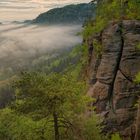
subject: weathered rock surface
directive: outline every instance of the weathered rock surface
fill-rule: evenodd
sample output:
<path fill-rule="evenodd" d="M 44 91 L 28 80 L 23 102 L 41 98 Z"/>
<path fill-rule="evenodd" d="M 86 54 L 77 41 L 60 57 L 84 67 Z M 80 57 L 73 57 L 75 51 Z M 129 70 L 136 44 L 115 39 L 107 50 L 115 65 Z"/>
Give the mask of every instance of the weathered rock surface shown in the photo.
<path fill-rule="evenodd" d="M 108 133 L 119 132 L 123 136 L 124 140 L 127 140 L 129 136 L 133 140 L 134 140 L 136 132 L 140 128 L 136 127 L 138 118 L 137 116 L 138 112 L 138 108 L 136 106 L 140 90 L 140 85 L 136 85 L 134 81 L 136 75 L 140 69 L 140 51 L 136 47 L 140 42 L 140 21 L 134 20 L 125 20 L 121 23 L 110 23 L 106 29 L 98 36 L 89 38 L 89 63 L 88 72 L 90 87 L 88 94 L 89 95 L 96 99 L 96 103 L 93 104 L 97 107 L 96 111 L 100 114 L 104 114 L 104 123 L 106 126 L 104 131 Z M 102 54 L 99 58 L 95 55 L 94 48 L 91 43 L 95 39 L 100 40 L 103 48 Z"/>

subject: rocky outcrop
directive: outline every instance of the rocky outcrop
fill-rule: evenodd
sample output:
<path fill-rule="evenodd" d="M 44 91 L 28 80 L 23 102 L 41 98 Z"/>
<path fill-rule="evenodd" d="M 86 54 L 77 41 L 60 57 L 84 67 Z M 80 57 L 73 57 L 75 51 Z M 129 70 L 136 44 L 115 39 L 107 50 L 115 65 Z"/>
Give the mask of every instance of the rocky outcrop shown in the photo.
<path fill-rule="evenodd" d="M 136 132 L 139 128 L 136 127 L 137 115 L 138 110 L 136 105 L 138 100 L 140 90 L 140 86 L 135 84 L 134 80 L 136 75 L 140 69 L 140 51 L 136 47 L 140 42 L 140 21 L 134 20 L 125 20 L 120 23 L 115 23 L 111 22 L 103 32 L 97 35 L 90 37 L 88 41 L 89 43 L 89 61 L 88 74 L 90 86 L 88 93 L 90 96 L 96 99 L 96 102 L 92 104 L 95 105 L 97 113 L 103 116 L 104 120 L 105 129 L 103 131 L 108 133 L 120 132 L 124 139 L 126 140 L 129 138 L 134 139 Z M 92 43 L 95 39 L 101 42 L 102 46 L 102 55 L 98 58 L 94 51 L 94 47 Z"/>

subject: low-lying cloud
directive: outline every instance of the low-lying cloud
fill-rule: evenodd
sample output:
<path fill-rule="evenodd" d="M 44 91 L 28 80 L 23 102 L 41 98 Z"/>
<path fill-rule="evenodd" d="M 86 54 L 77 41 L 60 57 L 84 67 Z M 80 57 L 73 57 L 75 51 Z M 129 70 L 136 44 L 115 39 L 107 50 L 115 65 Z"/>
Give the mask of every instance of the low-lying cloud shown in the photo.
<path fill-rule="evenodd" d="M 16 68 L 21 67 L 25 65 L 33 59 L 35 59 L 39 56 L 44 55 L 55 50 L 60 50 L 72 47 L 82 42 L 81 38 L 75 34 L 80 31 L 81 27 L 80 25 L 66 26 L 61 25 L 57 26 L 41 26 L 43 27 L 37 26 L 27 26 L 12 24 L 14 25 L 0 25 L 0 69 L 2 69 L 5 67 L 12 67 Z"/>
<path fill-rule="evenodd" d="M 0 22 L 7 21 L 15 21 L 13 20 L 23 21 L 29 19 L 33 19 L 39 15 L 39 14 L 47 11 L 53 8 L 60 7 L 64 6 L 65 5 L 81 3 L 87 3 L 91 1 L 89 0 L 0 0 Z"/>

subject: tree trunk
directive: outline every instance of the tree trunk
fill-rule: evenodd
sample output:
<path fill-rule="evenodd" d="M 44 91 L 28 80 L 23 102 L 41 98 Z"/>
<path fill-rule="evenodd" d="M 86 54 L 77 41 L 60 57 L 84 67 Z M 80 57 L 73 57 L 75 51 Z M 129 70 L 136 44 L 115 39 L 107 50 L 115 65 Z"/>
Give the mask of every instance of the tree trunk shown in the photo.
<path fill-rule="evenodd" d="M 56 112 L 53 113 L 54 123 L 54 128 L 55 136 L 55 140 L 59 140 L 59 130 L 58 121 L 58 117 Z"/>

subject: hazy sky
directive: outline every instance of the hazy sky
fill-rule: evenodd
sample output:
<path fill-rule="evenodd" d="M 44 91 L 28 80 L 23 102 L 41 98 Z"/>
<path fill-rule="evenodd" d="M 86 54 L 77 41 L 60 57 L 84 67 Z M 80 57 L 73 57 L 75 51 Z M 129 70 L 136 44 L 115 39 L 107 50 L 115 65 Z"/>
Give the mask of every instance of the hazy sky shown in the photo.
<path fill-rule="evenodd" d="M 21 20 L 32 19 L 36 17 L 39 14 L 48 10 L 52 8 L 59 7 L 70 4 L 75 3 L 82 3 L 89 2 L 92 0 L 0 0 L 0 22 L 7 21 Z"/>
<path fill-rule="evenodd" d="M 82 42 L 82 41 L 81 37 L 76 35 L 81 30 L 81 26 L 77 25 L 69 26 L 44 26 L 42 27 L 34 25 L 27 26 L 20 24 L 16 24 L 10 21 L 19 21 L 23 20 L 32 19 L 36 17 L 41 13 L 53 8 L 75 3 L 83 3 L 91 1 L 89 0 L 0 0 L 0 22 L 4 23 L 8 22 L 9 23 L 0 25 L 0 74 L 2 70 L 5 71 L 5 68 L 9 69 L 12 65 L 15 68 L 22 67 L 27 64 L 34 58 L 38 55 L 42 56 L 49 52 L 49 50 L 59 49 L 71 47 Z"/>

